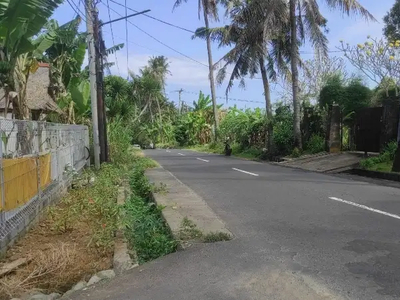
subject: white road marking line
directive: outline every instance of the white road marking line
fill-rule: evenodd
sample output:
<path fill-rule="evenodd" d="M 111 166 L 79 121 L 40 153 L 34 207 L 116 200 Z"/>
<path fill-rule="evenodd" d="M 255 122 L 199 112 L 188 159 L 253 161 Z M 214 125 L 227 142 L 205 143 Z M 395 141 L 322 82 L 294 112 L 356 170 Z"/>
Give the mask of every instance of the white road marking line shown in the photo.
<path fill-rule="evenodd" d="M 179 153 L 178 154 L 178 155 L 185 156 L 185 154 Z"/>
<path fill-rule="evenodd" d="M 170 150 L 166 150 L 167 154 L 168 153 L 172 152 Z"/>
<path fill-rule="evenodd" d="M 400 216 L 395 214 L 393 214 L 383 211 L 376 209 L 360 204 L 349 201 L 334 197 L 329 197 L 329 199 L 340 202 L 348 204 L 356 207 L 370 211 L 377 213 L 394 218 L 400 220 Z"/>
<path fill-rule="evenodd" d="M 209 160 L 202 159 L 200 158 L 195 158 L 198 160 L 206 162 L 209 162 Z"/>
<path fill-rule="evenodd" d="M 256 177 L 260 175 L 253 173 L 239 169 L 235 168 L 232 168 L 233 170 L 241 172 L 249 175 L 256 176 Z"/>

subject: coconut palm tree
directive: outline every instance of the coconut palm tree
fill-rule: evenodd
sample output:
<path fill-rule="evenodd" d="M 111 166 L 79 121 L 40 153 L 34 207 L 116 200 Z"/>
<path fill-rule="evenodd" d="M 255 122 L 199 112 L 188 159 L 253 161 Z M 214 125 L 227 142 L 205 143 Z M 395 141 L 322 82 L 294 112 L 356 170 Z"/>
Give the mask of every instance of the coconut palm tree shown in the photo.
<path fill-rule="evenodd" d="M 218 138 L 218 112 L 216 100 L 216 95 L 214 77 L 214 73 L 212 53 L 211 46 L 211 38 L 208 36 L 206 39 L 208 57 L 209 77 L 211 93 L 211 97 L 213 102 L 214 126 L 215 134 L 215 140 L 219 139 Z M 200 20 L 201 13 L 203 10 L 203 16 L 206 30 L 210 28 L 209 23 L 209 18 L 214 19 L 212 20 L 218 21 L 218 9 L 217 5 L 219 1 L 217 0 L 198 0 L 198 16 Z M 174 5 L 174 9 L 182 4 L 187 2 L 189 0 L 176 0 Z"/>
<path fill-rule="evenodd" d="M 327 55 L 327 46 L 328 42 L 323 30 L 327 22 L 320 12 L 317 0 L 289 0 L 289 5 L 291 44 L 291 63 L 292 83 L 293 95 L 294 117 L 294 132 L 295 144 L 300 150 L 302 147 L 300 124 L 301 120 L 300 113 L 300 104 L 298 96 L 299 89 L 298 86 L 298 73 L 299 47 L 298 40 L 303 42 L 307 37 L 313 45 L 316 51 L 325 56 Z M 325 2 L 331 9 L 339 9 L 345 14 L 349 15 L 351 13 L 359 14 L 368 20 L 375 20 L 373 16 L 356 0 L 322 0 L 319 2 Z M 296 16 L 296 11 L 300 12 L 300 16 Z"/>
<path fill-rule="evenodd" d="M 270 5 L 275 5 L 275 9 L 263 12 L 253 6 L 255 2 L 247 0 L 228 3 L 227 8 L 227 14 L 229 14 L 232 21 L 230 25 L 224 27 L 209 29 L 201 28 L 197 30 L 195 36 L 203 38 L 209 36 L 214 40 L 218 41 L 220 47 L 230 46 L 233 48 L 219 60 L 216 65 L 223 61 L 225 62 L 223 66 L 219 71 L 217 77 L 217 82 L 221 84 L 227 74 L 227 68 L 230 64 L 234 66 L 226 90 L 226 94 L 228 94 L 233 85 L 234 80 L 240 79 L 240 86 L 245 86 L 245 79 L 248 75 L 252 79 L 256 74 L 261 73 L 264 90 L 264 94 L 266 106 L 266 113 L 269 120 L 268 141 L 268 148 L 272 150 L 272 110 L 270 90 L 270 80 L 275 80 L 278 73 L 288 74 L 288 64 L 290 59 L 289 46 L 290 37 L 284 29 L 288 26 L 287 18 L 288 18 L 286 5 L 283 1 L 265 0 L 263 2 L 270 2 Z M 273 15 L 279 12 L 279 15 Z"/>
<path fill-rule="evenodd" d="M 171 73 L 169 69 L 169 64 L 167 58 L 164 56 L 154 56 L 156 57 L 151 57 L 148 62 L 148 66 L 144 67 L 144 69 L 148 71 L 158 80 L 159 80 L 162 86 L 164 94 L 165 94 L 166 79 L 167 75 L 171 75 Z"/>

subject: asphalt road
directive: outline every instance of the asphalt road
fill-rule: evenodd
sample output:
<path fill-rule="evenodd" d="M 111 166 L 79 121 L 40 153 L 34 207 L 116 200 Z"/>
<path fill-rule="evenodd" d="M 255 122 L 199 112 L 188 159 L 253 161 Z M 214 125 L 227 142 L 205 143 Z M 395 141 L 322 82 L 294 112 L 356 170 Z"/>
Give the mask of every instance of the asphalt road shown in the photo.
<path fill-rule="evenodd" d="M 303 299 L 400 299 L 400 189 L 337 177 L 216 155 L 212 155 L 180 150 L 150 150 L 145 153 L 152 157 L 205 200 L 235 236 L 233 241 L 199 245 L 187 250 L 172 254 L 131 271 L 125 275 L 93 290 L 89 290 L 72 299 L 153 299 L 280 299 L 284 300 Z"/>

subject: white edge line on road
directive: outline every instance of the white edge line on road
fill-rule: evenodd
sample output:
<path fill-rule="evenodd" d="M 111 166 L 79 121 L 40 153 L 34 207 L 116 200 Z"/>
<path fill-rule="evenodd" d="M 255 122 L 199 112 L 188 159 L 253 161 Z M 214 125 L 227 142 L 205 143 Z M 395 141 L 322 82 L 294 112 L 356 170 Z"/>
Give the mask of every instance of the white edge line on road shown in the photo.
<path fill-rule="evenodd" d="M 195 159 L 205 162 L 207 162 L 208 164 L 209 160 L 207 160 L 199 158 L 197 158 Z"/>
<path fill-rule="evenodd" d="M 185 154 L 179 153 L 178 154 L 178 155 L 185 156 Z"/>
<path fill-rule="evenodd" d="M 239 169 L 235 168 L 232 168 L 233 170 L 241 172 L 249 175 L 256 176 L 256 177 L 260 175 L 253 173 Z"/>
<path fill-rule="evenodd" d="M 172 152 L 170 150 L 166 150 L 167 154 L 168 153 Z"/>
<path fill-rule="evenodd" d="M 340 202 L 357 207 L 363 209 L 377 213 L 394 218 L 400 220 L 400 216 L 395 214 L 393 214 L 383 211 L 376 209 L 360 204 L 349 201 L 342 199 L 334 197 L 329 197 L 329 199 Z"/>

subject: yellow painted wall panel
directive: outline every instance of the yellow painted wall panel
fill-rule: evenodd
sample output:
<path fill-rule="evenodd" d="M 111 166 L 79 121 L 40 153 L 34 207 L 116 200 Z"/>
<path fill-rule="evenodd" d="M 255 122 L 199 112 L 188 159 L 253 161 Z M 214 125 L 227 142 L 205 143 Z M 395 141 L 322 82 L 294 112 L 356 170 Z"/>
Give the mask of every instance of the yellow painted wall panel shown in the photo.
<path fill-rule="evenodd" d="M 7 159 L 3 159 L 5 198 L 5 206 L 3 209 L 0 201 L 0 209 L 6 211 L 14 209 L 25 204 L 38 193 L 38 175 L 35 157 L 22 157 L 24 158 Z M 40 177 L 42 190 L 51 183 L 51 154 L 47 154 L 45 155 L 41 155 L 39 159 L 40 165 Z M 1 193 L 1 186 L 0 191 Z"/>

